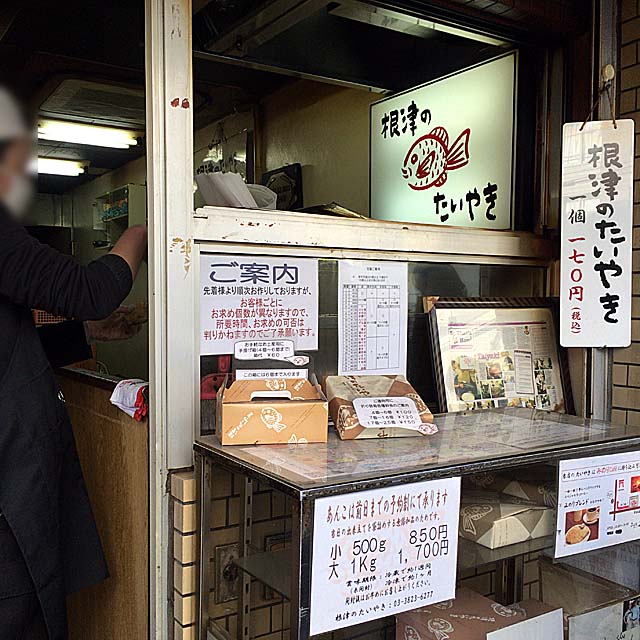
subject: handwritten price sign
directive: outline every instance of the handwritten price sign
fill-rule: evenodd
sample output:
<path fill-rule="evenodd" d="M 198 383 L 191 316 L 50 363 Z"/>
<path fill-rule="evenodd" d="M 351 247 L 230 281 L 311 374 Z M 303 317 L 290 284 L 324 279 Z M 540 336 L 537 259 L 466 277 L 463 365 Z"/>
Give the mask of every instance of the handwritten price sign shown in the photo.
<path fill-rule="evenodd" d="M 453 478 L 411 484 L 320 499 L 315 502 L 311 605 L 311 636 L 391 615 L 454 597 L 457 557 L 458 525 L 460 498 L 460 478 Z"/>

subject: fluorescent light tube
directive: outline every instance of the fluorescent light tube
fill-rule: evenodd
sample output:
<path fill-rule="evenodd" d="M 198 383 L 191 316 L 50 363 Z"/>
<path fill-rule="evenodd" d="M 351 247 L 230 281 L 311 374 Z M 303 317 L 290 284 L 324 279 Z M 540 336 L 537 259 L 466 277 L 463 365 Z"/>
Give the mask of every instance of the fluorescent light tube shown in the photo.
<path fill-rule="evenodd" d="M 55 175 L 76 177 L 83 173 L 84 173 L 84 164 L 81 162 L 66 160 L 51 158 L 46 158 L 38 157 L 37 163 L 38 173 L 41 174 Z"/>
<path fill-rule="evenodd" d="M 123 149 L 138 145 L 136 132 L 128 130 L 64 121 L 46 119 L 40 121 L 38 127 L 38 139 L 96 146 Z"/>

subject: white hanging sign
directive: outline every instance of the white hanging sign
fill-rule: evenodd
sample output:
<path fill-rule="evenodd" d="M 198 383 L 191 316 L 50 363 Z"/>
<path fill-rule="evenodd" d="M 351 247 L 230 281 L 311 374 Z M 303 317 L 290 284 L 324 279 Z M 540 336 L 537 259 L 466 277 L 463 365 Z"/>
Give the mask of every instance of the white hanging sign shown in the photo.
<path fill-rule="evenodd" d="M 460 478 L 449 478 L 323 498 L 315 500 L 311 589 L 310 634 L 314 635 L 385 617 L 455 597 L 460 497 Z"/>
<path fill-rule="evenodd" d="M 617 120 L 616 126 L 610 121 L 587 122 L 582 129 L 582 123 L 564 124 L 562 159 L 560 332 L 560 343 L 566 347 L 628 347 L 631 343 L 633 193 L 634 149 L 634 120 Z"/>

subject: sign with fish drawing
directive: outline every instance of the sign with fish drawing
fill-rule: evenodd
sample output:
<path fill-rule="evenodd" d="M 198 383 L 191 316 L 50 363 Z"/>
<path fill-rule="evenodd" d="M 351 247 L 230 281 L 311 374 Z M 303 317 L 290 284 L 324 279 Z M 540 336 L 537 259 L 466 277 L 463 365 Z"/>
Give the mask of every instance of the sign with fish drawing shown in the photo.
<path fill-rule="evenodd" d="M 370 139 L 370 201 L 371 217 L 378 219 L 491 229 L 510 229 L 512 222 L 512 186 L 514 133 L 516 52 L 501 57 L 375 103 L 371 106 Z"/>

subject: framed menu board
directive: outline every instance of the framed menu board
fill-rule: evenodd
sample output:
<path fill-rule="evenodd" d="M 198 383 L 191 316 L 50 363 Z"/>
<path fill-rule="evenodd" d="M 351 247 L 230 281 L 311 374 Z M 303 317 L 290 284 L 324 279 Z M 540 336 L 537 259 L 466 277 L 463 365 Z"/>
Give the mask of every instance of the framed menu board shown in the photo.
<path fill-rule="evenodd" d="M 574 413 L 566 353 L 558 344 L 557 305 L 553 300 L 534 298 L 502 299 L 441 299 L 425 298 L 424 303 L 428 318 L 429 340 L 433 362 L 439 408 L 441 412 L 511 407 L 525 407 L 570 413 Z"/>

